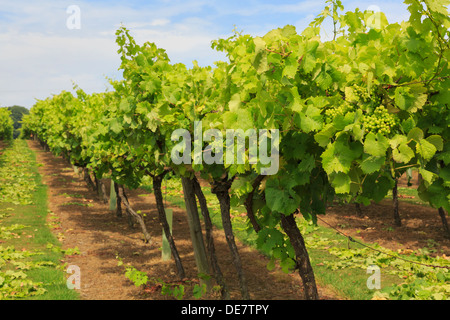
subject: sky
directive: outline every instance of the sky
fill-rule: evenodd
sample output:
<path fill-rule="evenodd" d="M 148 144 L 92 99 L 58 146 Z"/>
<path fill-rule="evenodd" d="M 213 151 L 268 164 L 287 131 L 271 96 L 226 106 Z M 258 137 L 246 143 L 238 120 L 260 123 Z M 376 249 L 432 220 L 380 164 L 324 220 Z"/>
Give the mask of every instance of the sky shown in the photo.
<path fill-rule="evenodd" d="M 38 99 L 44 99 L 63 90 L 72 91 L 74 83 L 88 93 L 103 92 L 109 87 L 107 79 L 121 79 L 120 61 L 115 40 L 115 31 L 123 24 L 139 44 L 149 41 L 166 50 L 173 64 L 180 62 L 190 66 L 194 60 L 201 66 L 212 65 L 219 60 L 226 60 L 225 54 L 211 50 L 211 41 L 231 36 L 234 29 L 255 36 L 262 36 L 272 29 L 294 24 L 299 34 L 325 8 L 325 0 L 280 0 L 276 1 L 260 0 L 142 0 L 120 1 L 92 0 L 88 1 L 62 0 L 0 0 L 0 107 L 19 105 L 31 108 Z M 377 8 L 386 14 L 389 22 L 399 22 L 408 19 L 407 6 L 400 0 L 342 0 L 345 10 Z M 331 22 L 328 26 L 331 33 Z"/>

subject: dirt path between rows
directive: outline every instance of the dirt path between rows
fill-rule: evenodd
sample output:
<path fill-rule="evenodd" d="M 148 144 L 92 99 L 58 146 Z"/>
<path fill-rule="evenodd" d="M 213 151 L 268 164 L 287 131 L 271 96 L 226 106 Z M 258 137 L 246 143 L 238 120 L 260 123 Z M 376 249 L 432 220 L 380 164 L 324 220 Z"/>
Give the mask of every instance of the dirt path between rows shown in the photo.
<path fill-rule="evenodd" d="M 392 200 L 386 199 L 378 203 L 373 203 L 368 206 L 361 206 L 362 212 L 362 216 L 358 216 L 354 205 L 338 205 L 328 208 L 326 215 L 320 218 L 328 224 L 318 221 L 319 224 L 327 227 L 330 225 L 347 235 L 367 243 L 372 244 L 377 243 L 382 246 L 389 249 L 401 252 L 405 252 L 416 251 L 422 249 L 426 249 L 430 255 L 450 256 L 450 240 L 444 231 L 441 219 L 437 210 L 428 206 L 402 201 L 399 202 L 399 212 L 402 222 L 402 226 L 398 227 L 394 225 L 393 209 L 393 204 Z M 447 214 L 447 219 L 450 223 L 450 218 Z"/>
<path fill-rule="evenodd" d="M 153 245 L 144 244 L 139 228 L 131 229 L 128 225 L 125 217 L 119 218 L 109 210 L 109 206 L 100 201 L 95 193 L 87 188 L 85 183 L 65 160 L 42 150 L 36 141 L 28 141 L 30 148 L 36 152 L 38 163 L 43 164 L 38 168 L 44 182 L 48 187 L 48 206 L 57 218 L 58 226 L 53 230 L 62 243 L 64 248 L 79 248 L 80 254 L 66 257 L 64 262 L 81 267 L 81 284 L 80 295 L 82 300 L 133 300 L 138 299 L 161 300 L 170 298 L 161 294 L 156 285 L 146 290 L 135 287 L 124 275 L 124 266 L 118 266 L 117 255 L 127 263 L 148 274 L 150 278 L 158 278 L 166 282 L 174 282 L 178 279 L 173 261 L 161 262 L 161 228 L 157 218 L 157 213 L 154 196 L 142 190 L 127 191 L 131 206 L 145 214 L 145 221 L 149 231 L 153 238 Z M 286 274 L 277 268 L 269 272 L 266 267 L 268 259 L 256 251 L 237 242 L 252 299 L 269 300 L 279 300 L 303 299 L 301 281 L 298 274 Z M 196 281 L 196 269 L 185 211 L 172 206 L 174 214 L 173 223 L 173 233 L 188 279 Z M 221 230 L 215 230 L 214 234 L 217 254 L 221 268 L 229 288 L 232 299 L 241 299 L 239 285 L 225 238 Z M 319 287 L 320 299 L 337 299 L 337 296 L 326 288 Z M 187 289 L 185 299 L 193 299 L 191 291 Z"/>

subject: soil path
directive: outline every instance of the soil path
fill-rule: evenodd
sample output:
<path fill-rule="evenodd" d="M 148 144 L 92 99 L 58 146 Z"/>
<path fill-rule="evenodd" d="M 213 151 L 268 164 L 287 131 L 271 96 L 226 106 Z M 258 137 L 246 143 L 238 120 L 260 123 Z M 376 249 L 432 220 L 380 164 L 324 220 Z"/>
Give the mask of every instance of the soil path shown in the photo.
<path fill-rule="evenodd" d="M 402 250 L 406 252 L 412 250 L 427 249 L 430 255 L 443 255 L 450 256 L 450 240 L 444 231 L 441 219 L 437 210 L 428 206 L 411 203 L 404 201 L 399 201 L 399 213 L 402 220 L 402 226 L 397 228 L 394 224 L 393 203 L 391 200 L 386 199 L 378 203 L 374 203 L 368 206 L 361 206 L 362 212 L 362 216 L 358 216 L 354 205 L 338 205 L 328 208 L 326 215 L 319 218 L 346 234 L 367 243 L 377 243 L 382 246 L 394 250 Z M 318 221 L 320 225 L 327 226 L 324 222 Z M 447 219 L 450 223 L 450 218 L 447 214 Z"/>
<path fill-rule="evenodd" d="M 80 266 L 81 276 L 81 300 L 125 300 L 144 299 L 161 300 L 170 298 L 162 295 L 156 286 L 147 290 L 135 287 L 124 275 L 124 266 L 118 266 L 117 254 L 122 260 L 140 270 L 147 272 L 148 276 L 160 279 L 167 283 L 177 281 L 176 269 L 173 261 L 161 262 L 161 228 L 157 218 L 157 212 L 153 195 L 141 190 L 128 191 L 129 202 L 135 210 L 140 210 L 146 215 L 145 220 L 148 230 L 152 236 L 153 245 L 144 244 L 139 228 L 131 229 L 128 225 L 125 217 L 119 218 L 109 210 L 109 206 L 100 201 L 96 194 L 88 189 L 83 181 L 66 161 L 43 150 L 36 141 L 28 141 L 30 148 L 36 152 L 38 163 L 43 164 L 38 169 L 48 187 L 48 207 L 55 215 L 49 222 L 58 224 L 53 230 L 63 244 L 63 248 L 79 247 L 80 255 L 66 256 L 64 263 Z M 266 267 L 268 260 L 255 250 L 238 243 L 251 298 L 264 300 L 293 299 L 304 299 L 299 274 L 284 274 L 278 267 L 269 272 Z M 196 269 L 185 211 L 176 207 L 172 207 L 174 214 L 173 233 L 188 279 L 196 280 Z M 223 231 L 217 230 L 214 233 L 217 254 L 221 268 L 229 288 L 232 299 L 240 299 L 239 286 Z M 319 288 L 320 299 L 336 299 L 338 298 L 325 288 Z M 192 299 L 191 290 L 187 290 L 185 299 Z"/>

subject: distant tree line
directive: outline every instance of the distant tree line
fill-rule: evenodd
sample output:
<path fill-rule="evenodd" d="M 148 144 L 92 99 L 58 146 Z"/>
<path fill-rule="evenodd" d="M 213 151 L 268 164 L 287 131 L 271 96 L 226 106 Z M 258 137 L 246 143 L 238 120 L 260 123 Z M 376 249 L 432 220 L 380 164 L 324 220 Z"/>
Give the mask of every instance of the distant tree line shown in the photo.
<path fill-rule="evenodd" d="M 12 138 L 14 139 L 18 138 L 20 134 L 20 130 L 22 126 L 21 120 L 22 121 L 23 114 L 29 114 L 29 109 L 26 109 L 28 108 L 22 106 L 14 105 L 15 106 L 8 107 L 4 107 L 4 109 L 6 109 L 10 111 L 10 116 L 13 121 L 13 125 Z"/>

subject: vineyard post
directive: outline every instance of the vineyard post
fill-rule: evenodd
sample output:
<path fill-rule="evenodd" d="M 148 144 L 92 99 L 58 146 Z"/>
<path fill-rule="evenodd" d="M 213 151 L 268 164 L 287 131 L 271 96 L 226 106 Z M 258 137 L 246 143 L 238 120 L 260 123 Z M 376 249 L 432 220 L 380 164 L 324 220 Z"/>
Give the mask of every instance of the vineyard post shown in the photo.
<path fill-rule="evenodd" d="M 210 265 L 209 265 L 205 248 L 202 232 L 195 195 L 193 181 L 191 178 L 181 177 L 183 191 L 188 223 L 193 247 L 194 251 L 194 255 L 198 271 L 199 274 L 210 275 Z M 200 283 L 206 284 L 208 293 L 211 289 L 211 281 L 209 279 L 202 279 L 205 277 L 200 277 Z"/>
<path fill-rule="evenodd" d="M 109 209 L 110 211 L 114 211 L 116 210 L 117 202 L 117 197 L 115 189 L 115 184 L 113 180 L 111 178 L 110 193 Z"/>
<path fill-rule="evenodd" d="M 166 235 L 164 231 L 164 228 L 162 228 L 162 257 L 161 255 L 162 261 L 168 261 L 171 259 L 172 255 L 171 249 Z M 173 218 L 173 210 L 171 209 L 166 209 L 168 208 L 165 209 L 167 221 L 169 225 L 170 232 L 172 232 Z"/>

